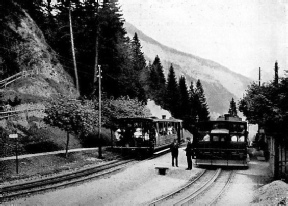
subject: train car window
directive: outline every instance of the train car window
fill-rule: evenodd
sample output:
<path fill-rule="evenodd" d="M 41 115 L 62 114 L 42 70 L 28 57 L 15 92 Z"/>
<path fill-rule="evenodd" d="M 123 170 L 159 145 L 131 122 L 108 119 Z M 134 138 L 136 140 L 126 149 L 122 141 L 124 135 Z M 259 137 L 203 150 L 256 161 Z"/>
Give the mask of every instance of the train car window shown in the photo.
<path fill-rule="evenodd" d="M 219 129 L 219 124 L 217 123 L 215 124 L 213 124 L 213 129 Z"/>
<path fill-rule="evenodd" d="M 205 134 L 204 138 L 203 136 L 203 141 L 210 141 L 210 136 L 207 132 L 207 134 Z"/>
<path fill-rule="evenodd" d="M 245 141 L 245 137 L 243 135 L 239 138 L 239 142 L 244 142 Z"/>
<path fill-rule="evenodd" d="M 221 136 L 223 137 L 220 137 L 220 141 L 223 142 L 225 142 L 226 139 L 225 136 Z"/>
<path fill-rule="evenodd" d="M 240 131 L 238 132 L 241 132 L 243 135 L 245 132 L 245 126 L 244 125 L 240 125 L 240 129 L 239 127 Z"/>
<path fill-rule="evenodd" d="M 237 132 L 238 131 L 237 124 L 232 124 L 231 132 L 232 131 L 233 132 Z"/>
<path fill-rule="evenodd" d="M 179 129 L 180 131 L 181 125 L 178 123 L 174 123 L 174 130 L 173 128 L 175 135 Z"/>
<path fill-rule="evenodd" d="M 165 125 L 164 122 L 162 123 L 163 122 L 159 123 L 159 134 L 162 135 L 166 135 L 167 134 L 167 130 Z"/>
<path fill-rule="evenodd" d="M 142 128 L 138 127 L 135 129 L 134 136 L 134 138 L 142 138 Z"/>
<path fill-rule="evenodd" d="M 168 124 L 167 133 L 168 135 L 175 134 L 175 123 L 170 123 Z"/>
<path fill-rule="evenodd" d="M 228 129 L 226 124 L 224 123 L 218 122 L 213 124 L 213 128 L 211 129 Z"/>
<path fill-rule="evenodd" d="M 220 138 L 218 137 L 220 136 L 215 135 L 214 137 L 213 135 L 213 140 L 214 142 L 218 142 Z"/>
<path fill-rule="evenodd" d="M 233 142 L 237 142 L 238 138 L 236 135 L 232 135 L 231 140 Z"/>
<path fill-rule="evenodd" d="M 159 123 L 156 123 L 155 121 L 153 128 L 154 126 L 155 136 L 157 139 L 159 135 Z"/>

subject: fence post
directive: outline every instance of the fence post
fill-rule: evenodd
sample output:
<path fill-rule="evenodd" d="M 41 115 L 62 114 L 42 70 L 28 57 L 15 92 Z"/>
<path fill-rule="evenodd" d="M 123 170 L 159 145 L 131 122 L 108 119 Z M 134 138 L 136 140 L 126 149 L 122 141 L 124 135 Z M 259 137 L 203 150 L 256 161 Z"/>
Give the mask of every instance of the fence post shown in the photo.
<path fill-rule="evenodd" d="M 278 134 L 276 134 L 274 140 L 275 138 L 275 148 L 274 163 L 274 179 L 277 180 L 279 179 L 279 139 L 278 139 L 280 135 Z"/>

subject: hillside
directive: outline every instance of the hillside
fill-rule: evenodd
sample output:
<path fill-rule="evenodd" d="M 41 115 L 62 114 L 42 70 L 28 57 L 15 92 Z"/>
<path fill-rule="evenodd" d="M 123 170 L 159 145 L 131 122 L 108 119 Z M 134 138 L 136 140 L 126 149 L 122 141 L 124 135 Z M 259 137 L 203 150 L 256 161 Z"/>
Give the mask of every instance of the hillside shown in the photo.
<path fill-rule="evenodd" d="M 6 10 L 1 10 L 1 17 L 2 21 L 0 21 L 1 31 L 0 39 L 5 47 L 1 47 L 0 58 L 0 66 L 2 78 L 3 79 L 19 72 L 26 71 L 33 71 L 34 75 L 25 76 L 11 85 L 5 91 L 5 96 L 13 96 L 17 95 L 22 100 L 28 99 L 27 101 L 51 98 L 56 95 L 64 95 L 74 98 L 78 96 L 78 94 L 74 86 L 73 79 L 69 76 L 60 63 L 56 53 L 47 43 L 42 32 L 28 13 L 27 13 L 19 6 L 12 1 L 8 1 L 5 5 Z M 0 3 L 0 8 L 4 8 L 4 3 Z"/>
<path fill-rule="evenodd" d="M 147 61 L 153 61 L 156 55 L 159 56 L 163 65 L 165 76 L 167 76 L 169 68 L 172 62 L 177 77 L 184 75 L 189 85 L 192 80 L 195 83 L 199 78 L 203 85 L 207 100 L 212 116 L 225 113 L 228 111 L 229 103 L 232 97 L 237 100 L 242 97 L 245 90 L 252 80 L 248 79 L 248 78 L 236 73 L 221 65 L 215 62 L 182 52 L 166 46 L 149 37 L 130 23 L 126 22 L 125 26 L 128 36 L 132 38 L 136 31 L 140 40 L 145 57 Z"/>

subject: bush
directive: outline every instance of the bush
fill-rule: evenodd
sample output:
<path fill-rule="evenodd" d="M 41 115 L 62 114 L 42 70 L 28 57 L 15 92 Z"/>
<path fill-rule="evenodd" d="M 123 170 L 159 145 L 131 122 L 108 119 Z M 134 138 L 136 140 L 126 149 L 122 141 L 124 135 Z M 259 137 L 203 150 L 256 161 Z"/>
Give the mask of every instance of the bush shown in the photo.
<path fill-rule="evenodd" d="M 21 143 L 26 153 L 36 153 L 47 152 L 56 151 L 62 149 L 64 149 L 50 138 L 50 134 L 51 135 L 47 130 L 40 128 L 42 129 L 33 128 L 31 127 L 27 133 L 27 135 L 26 136 L 21 138 Z"/>
<path fill-rule="evenodd" d="M 27 153 L 33 153 L 31 154 L 36 153 L 47 152 L 56 151 L 61 149 L 58 145 L 53 142 L 49 141 L 45 141 L 43 142 L 39 142 L 25 145 L 24 147 Z"/>
<path fill-rule="evenodd" d="M 102 128 L 101 134 L 101 141 L 99 141 L 98 135 L 99 135 L 97 130 L 95 133 L 87 135 L 82 134 L 79 138 L 81 143 L 84 148 L 97 147 L 101 144 L 102 146 L 106 146 L 111 145 L 111 139 L 110 130 L 105 128 Z"/>

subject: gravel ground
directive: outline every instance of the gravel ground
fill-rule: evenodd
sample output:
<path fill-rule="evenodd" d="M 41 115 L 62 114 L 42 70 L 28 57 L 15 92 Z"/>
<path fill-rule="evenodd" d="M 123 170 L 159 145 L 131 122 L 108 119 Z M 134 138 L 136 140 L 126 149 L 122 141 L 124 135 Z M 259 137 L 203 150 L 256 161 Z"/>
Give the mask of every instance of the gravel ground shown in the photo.
<path fill-rule="evenodd" d="M 285 182 L 278 180 L 276 181 L 275 181 L 262 187 L 255 191 L 253 204 L 251 205 L 261 205 L 265 206 L 276 205 L 288 205 L 288 184 L 285 183 Z"/>
<path fill-rule="evenodd" d="M 19 159 L 19 174 L 16 174 L 15 165 L 15 160 L 10 160 L 0 161 L 0 186 L 2 186 L 24 182 L 28 181 L 35 180 L 47 177 L 52 177 L 59 174 L 64 174 L 79 170 L 79 169 L 92 167 L 101 164 L 103 164 L 112 160 L 121 159 L 121 157 L 117 153 L 113 153 L 109 151 L 103 149 L 103 153 L 104 159 L 98 159 L 98 150 L 71 152 L 70 151 L 67 159 L 64 154 L 54 154 L 42 156 L 35 156 Z"/>
<path fill-rule="evenodd" d="M 194 167 L 192 171 L 184 169 L 187 167 L 185 152 L 182 147 L 179 151 L 179 167 L 171 167 L 171 155 L 167 154 L 156 159 L 139 162 L 111 175 L 98 179 L 65 188 L 34 195 L 27 197 L 13 200 L 3 204 L 10 205 L 51 205 L 55 206 L 62 205 L 92 205 L 106 205 L 110 206 L 117 205 L 146 205 L 150 202 L 175 190 L 186 184 L 189 179 L 198 175 L 203 169 Z M 281 181 L 277 181 L 271 182 L 271 173 L 268 162 L 262 161 L 258 161 L 256 158 L 249 163 L 249 169 L 235 169 L 235 174 L 233 178 L 232 183 L 217 203 L 217 205 L 251 205 L 255 206 L 262 205 L 287 205 L 288 201 L 288 185 Z M 165 166 L 169 167 L 168 175 L 159 175 L 155 169 L 156 166 Z"/>
<path fill-rule="evenodd" d="M 187 183 L 188 180 L 202 171 L 202 169 L 197 168 L 193 168 L 193 170 L 184 170 L 187 166 L 185 153 L 181 147 L 179 150 L 179 167 L 171 167 L 171 155 L 167 154 L 158 158 L 137 163 L 115 174 L 103 178 L 77 185 L 49 192 L 15 200 L 9 202 L 9 204 L 24 205 L 86 205 L 141 205 L 146 204 L 163 195 L 171 192 Z M 155 168 L 157 166 L 166 166 L 170 168 L 166 176 L 159 175 Z"/>

